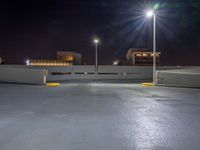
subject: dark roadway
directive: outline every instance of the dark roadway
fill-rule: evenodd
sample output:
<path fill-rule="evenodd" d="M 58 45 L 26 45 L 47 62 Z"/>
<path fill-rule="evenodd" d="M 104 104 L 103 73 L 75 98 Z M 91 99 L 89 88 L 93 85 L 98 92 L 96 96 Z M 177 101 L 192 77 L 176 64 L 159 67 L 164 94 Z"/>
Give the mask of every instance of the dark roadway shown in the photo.
<path fill-rule="evenodd" d="M 0 84 L 0 150 L 196 150 L 200 149 L 200 89 L 173 88 L 165 87 L 143 87 L 139 84 L 89 83 L 66 83 L 59 87 L 55 88 L 44 86 Z"/>

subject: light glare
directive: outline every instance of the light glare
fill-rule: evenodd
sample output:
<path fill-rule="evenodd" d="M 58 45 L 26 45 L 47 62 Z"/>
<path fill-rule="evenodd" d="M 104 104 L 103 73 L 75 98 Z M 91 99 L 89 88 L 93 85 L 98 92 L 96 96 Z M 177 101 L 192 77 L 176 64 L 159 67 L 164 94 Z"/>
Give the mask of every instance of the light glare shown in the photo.
<path fill-rule="evenodd" d="M 25 60 L 26 65 L 29 66 L 30 64 L 30 60 Z"/>
<path fill-rule="evenodd" d="M 152 17 L 154 15 L 154 11 L 151 10 L 147 12 L 146 15 L 148 17 Z"/>
<path fill-rule="evenodd" d="M 98 39 L 94 39 L 94 43 L 99 43 L 99 40 Z"/>
<path fill-rule="evenodd" d="M 115 60 L 114 62 L 113 60 L 113 65 L 118 65 L 119 64 L 119 60 Z"/>

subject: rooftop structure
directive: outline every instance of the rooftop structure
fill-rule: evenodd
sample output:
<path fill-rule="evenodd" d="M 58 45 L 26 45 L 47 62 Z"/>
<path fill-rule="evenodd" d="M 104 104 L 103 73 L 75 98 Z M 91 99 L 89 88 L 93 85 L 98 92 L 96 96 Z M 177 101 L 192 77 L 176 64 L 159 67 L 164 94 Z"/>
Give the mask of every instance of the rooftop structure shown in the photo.
<path fill-rule="evenodd" d="M 0 56 L 0 64 L 3 64 L 4 62 L 4 61 Z"/>
<path fill-rule="evenodd" d="M 144 48 L 130 48 L 127 53 L 126 56 L 126 58 L 130 65 L 152 65 L 153 63 L 153 52 L 151 52 Z M 156 52 L 156 64 L 159 65 L 160 63 L 160 54 L 161 54 L 160 52 Z"/>
<path fill-rule="evenodd" d="M 81 63 L 82 57 L 80 53 L 67 51 L 58 51 L 57 54 L 57 60 L 68 62 L 70 62 L 72 64 L 76 65 L 80 65 Z"/>
<path fill-rule="evenodd" d="M 29 65 L 32 66 L 70 66 L 73 64 L 70 62 L 63 61 L 57 60 L 29 60 Z"/>
<path fill-rule="evenodd" d="M 81 65 L 81 54 L 80 54 L 76 52 L 59 51 L 57 53 L 56 60 L 27 60 L 26 63 L 27 65 L 34 66 L 68 66 L 77 65 Z"/>

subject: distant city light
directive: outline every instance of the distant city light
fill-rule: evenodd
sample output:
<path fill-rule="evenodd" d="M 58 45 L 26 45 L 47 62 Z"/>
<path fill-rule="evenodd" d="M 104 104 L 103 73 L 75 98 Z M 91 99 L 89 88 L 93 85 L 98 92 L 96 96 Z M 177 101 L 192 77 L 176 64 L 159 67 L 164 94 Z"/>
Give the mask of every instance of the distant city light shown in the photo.
<path fill-rule="evenodd" d="M 147 54 L 143 53 L 143 56 L 145 57 L 149 56 Z"/>
<path fill-rule="evenodd" d="M 119 64 L 119 60 L 115 60 L 114 62 L 113 60 L 113 65 L 118 65 Z"/>
<path fill-rule="evenodd" d="M 152 17 L 154 15 L 154 11 L 153 10 L 149 10 L 148 12 L 147 10 L 146 16 L 148 17 Z"/>
<path fill-rule="evenodd" d="M 25 63 L 28 67 L 30 64 L 30 60 L 26 60 Z"/>
<path fill-rule="evenodd" d="M 94 43 L 97 43 L 95 44 L 99 43 L 99 40 L 98 39 L 94 39 Z"/>

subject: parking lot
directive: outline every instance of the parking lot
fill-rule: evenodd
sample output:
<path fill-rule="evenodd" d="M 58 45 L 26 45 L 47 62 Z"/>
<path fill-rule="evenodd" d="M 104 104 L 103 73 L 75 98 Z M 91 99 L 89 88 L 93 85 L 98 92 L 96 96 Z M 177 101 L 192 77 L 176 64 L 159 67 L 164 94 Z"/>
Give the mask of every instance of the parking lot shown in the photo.
<path fill-rule="evenodd" d="M 80 83 L 65 83 L 58 87 L 54 87 L 27 85 L 0 84 L 0 150 L 195 150 L 200 149 L 200 89 L 163 87 L 144 87 L 139 84 L 127 83 L 104 83 L 96 82 Z"/>

